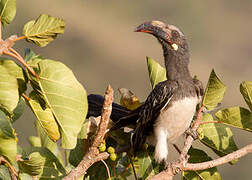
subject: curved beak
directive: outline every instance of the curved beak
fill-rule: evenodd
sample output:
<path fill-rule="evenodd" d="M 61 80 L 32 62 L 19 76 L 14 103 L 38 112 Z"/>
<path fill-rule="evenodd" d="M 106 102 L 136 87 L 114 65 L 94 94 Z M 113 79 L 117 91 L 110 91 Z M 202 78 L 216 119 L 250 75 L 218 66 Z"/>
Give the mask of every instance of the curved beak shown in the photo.
<path fill-rule="evenodd" d="M 159 21 L 150 21 L 139 25 L 134 31 L 135 32 L 143 32 L 151 34 L 159 38 L 161 38 L 166 41 L 170 43 L 171 39 L 171 31 L 168 27 L 170 26 L 167 26 L 163 23 Z"/>

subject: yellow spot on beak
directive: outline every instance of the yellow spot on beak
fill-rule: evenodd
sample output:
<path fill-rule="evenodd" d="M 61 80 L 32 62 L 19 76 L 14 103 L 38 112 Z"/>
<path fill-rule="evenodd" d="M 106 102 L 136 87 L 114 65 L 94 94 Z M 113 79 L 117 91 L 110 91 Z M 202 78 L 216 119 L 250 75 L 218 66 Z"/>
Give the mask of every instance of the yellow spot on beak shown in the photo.
<path fill-rule="evenodd" d="M 171 45 L 174 50 L 177 51 L 178 49 L 178 45 L 174 43 Z"/>

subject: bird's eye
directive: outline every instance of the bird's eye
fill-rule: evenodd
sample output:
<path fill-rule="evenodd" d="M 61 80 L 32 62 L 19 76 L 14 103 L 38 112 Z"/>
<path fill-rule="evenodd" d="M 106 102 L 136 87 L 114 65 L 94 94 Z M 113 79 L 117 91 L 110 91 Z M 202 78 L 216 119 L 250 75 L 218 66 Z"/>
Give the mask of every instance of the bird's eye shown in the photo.
<path fill-rule="evenodd" d="M 171 33 L 173 38 L 176 38 L 180 36 L 179 34 L 180 33 L 175 30 L 171 30 L 173 31 Z"/>

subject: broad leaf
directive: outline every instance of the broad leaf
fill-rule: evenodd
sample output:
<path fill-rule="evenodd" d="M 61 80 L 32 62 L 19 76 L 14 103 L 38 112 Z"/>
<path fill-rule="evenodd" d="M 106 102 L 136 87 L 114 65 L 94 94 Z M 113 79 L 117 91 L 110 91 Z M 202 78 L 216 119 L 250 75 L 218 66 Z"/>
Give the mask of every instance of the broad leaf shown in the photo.
<path fill-rule="evenodd" d="M 213 69 L 210 75 L 206 89 L 204 94 L 203 101 L 202 101 L 204 106 L 209 110 L 213 110 L 222 100 L 224 96 L 226 89 L 226 87 L 217 76 L 214 71 Z"/>
<path fill-rule="evenodd" d="M 241 83 L 240 86 L 240 91 L 244 98 L 251 111 L 252 111 L 252 82 L 250 81 L 245 81 Z"/>
<path fill-rule="evenodd" d="M 154 169 L 152 165 L 152 159 L 148 152 L 146 151 L 148 150 L 145 151 L 138 154 L 137 159 L 138 160 L 134 161 L 134 165 L 137 173 L 141 175 L 139 176 L 142 177 L 144 179 L 146 179 L 151 176 L 155 175 Z"/>
<path fill-rule="evenodd" d="M 149 57 L 147 57 L 147 63 L 149 74 L 149 76 L 151 84 L 153 90 L 157 83 L 164 81 L 165 79 L 166 81 L 166 72 L 165 68 L 164 68 L 157 62 Z"/>
<path fill-rule="evenodd" d="M 58 130 L 58 125 L 50 108 L 46 107 L 45 102 L 42 101 L 44 100 L 40 98 L 35 91 L 32 91 L 30 94 L 30 98 L 29 102 L 28 102 L 38 121 L 40 125 L 48 135 L 53 141 L 57 141 L 60 137 L 59 128 Z"/>
<path fill-rule="evenodd" d="M 185 171 L 181 174 L 183 175 L 183 180 L 221 180 L 221 177 L 216 167 L 214 167 L 209 169 L 197 171 Z M 189 160 L 187 161 L 190 163 L 198 163 L 212 160 L 204 151 L 197 149 L 191 148 L 188 153 L 190 156 Z"/>
<path fill-rule="evenodd" d="M 252 131 L 252 112 L 247 109 L 240 107 L 232 107 L 222 110 L 218 111 L 215 115 L 219 121 L 220 121 L 226 124 L 249 131 Z"/>
<path fill-rule="evenodd" d="M 9 120 L 7 118 L 5 114 L 1 111 L 0 112 L 0 156 L 3 156 L 7 158 L 12 163 L 16 162 L 15 161 L 16 156 L 17 152 L 17 146 L 16 137 L 14 133 L 14 131 Z"/>
<path fill-rule="evenodd" d="M 11 22 L 14 18 L 16 14 L 16 0 L 1 0 L 0 3 L 0 18 L 3 25 L 6 25 L 11 23 Z"/>
<path fill-rule="evenodd" d="M 0 165 L 0 180 L 11 180 L 11 177 L 9 173 L 8 167 L 7 167 L 4 165 Z"/>
<path fill-rule="evenodd" d="M 27 79 L 24 74 L 23 69 L 12 60 L 5 59 L 1 58 L 0 61 L 0 65 L 4 66 L 6 68 L 10 75 L 14 76 L 17 79 L 19 88 L 19 93 L 22 94 L 25 90 L 26 92 L 27 86 L 26 87 Z"/>
<path fill-rule="evenodd" d="M 32 176 L 26 173 L 19 173 L 18 178 L 18 180 L 34 180 Z"/>
<path fill-rule="evenodd" d="M 10 74 L 6 68 L 2 65 L 0 65 L 0 104 L 0 109 L 4 109 L 6 111 L 10 114 L 12 114 L 17 105 L 19 100 L 18 83 L 16 78 Z"/>
<path fill-rule="evenodd" d="M 84 139 L 78 139 L 76 147 L 70 151 L 69 158 L 69 160 L 68 158 L 70 164 L 76 167 L 79 164 L 87 150 L 88 150 L 89 144 L 88 140 Z"/>
<path fill-rule="evenodd" d="M 62 34 L 64 33 L 65 23 L 62 19 L 53 17 L 45 14 L 41 14 L 38 19 L 30 21 L 24 25 L 23 33 L 26 37 L 27 40 L 32 42 L 39 46 L 43 47 L 45 46 L 56 38 L 58 34 Z"/>
<path fill-rule="evenodd" d="M 42 128 L 40 123 L 38 122 L 40 121 L 36 121 L 35 124 L 40 140 L 40 145 L 41 147 L 45 147 L 51 151 L 59 160 L 62 164 L 63 164 L 61 151 L 59 149 L 57 143 L 52 141 L 49 137 L 45 130 Z"/>
<path fill-rule="evenodd" d="M 203 124 L 198 128 L 199 138 L 201 142 L 211 148 L 216 154 L 220 156 L 224 156 L 237 150 L 239 150 L 238 149 L 234 141 L 233 134 L 230 128 L 223 124 L 217 123 L 206 123 L 208 124 Z M 204 114 L 202 120 L 202 122 L 209 122 L 214 121 L 213 117 L 209 114 Z M 235 161 L 231 162 L 234 163 L 234 162 Z"/>
<path fill-rule="evenodd" d="M 18 118 L 19 120 L 19 117 L 23 114 L 25 106 L 25 101 L 23 97 L 20 97 L 17 107 L 14 109 L 13 114 L 11 117 L 11 121 L 12 123 L 16 121 Z"/>
<path fill-rule="evenodd" d="M 120 104 L 122 106 L 127 108 L 131 110 L 133 110 L 139 107 L 141 104 L 139 100 L 135 94 L 129 90 L 125 88 L 120 88 L 118 89 L 121 95 Z"/>
<path fill-rule="evenodd" d="M 40 147 L 33 147 L 23 151 L 23 156 L 22 154 L 23 161 L 18 161 L 19 166 L 21 171 L 21 173 L 26 173 L 33 176 L 37 176 L 40 179 L 44 179 L 59 178 L 66 174 L 66 172 L 62 165 L 58 160 L 48 149 Z"/>
<path fill-rule="evenodd" d="M 62 137 L 62 147 L 66 149 L 73 149 L 77 142 L 77 136 L 81 129 L 83 123 L 85 119 L 87 111 L 87 98 L 85 89 L 82 86 L 77 80 L 71 70 L 61 63 L 56 61 L 50 60 L 42 60 L 38 62 L 39 72 L 39 79 L 38 84 L 43 98 L 55 117 L 60 128 L 60 132 Z"/>

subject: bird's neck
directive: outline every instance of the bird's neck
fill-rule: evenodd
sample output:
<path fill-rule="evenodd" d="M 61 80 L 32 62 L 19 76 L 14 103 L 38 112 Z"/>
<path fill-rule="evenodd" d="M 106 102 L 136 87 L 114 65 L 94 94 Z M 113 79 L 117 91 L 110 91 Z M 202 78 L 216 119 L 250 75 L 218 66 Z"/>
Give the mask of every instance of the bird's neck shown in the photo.
<path fill-rule="evenodd" d="M 190 74 L 188 66 L 189 64 L 189 60 L 190 56 L 188 52 L 183 53 L 179 51 L 170 50 L 164 49 L 164 56 L 166 71 L 166 75 L 168 80 L 184 81 L 192 79 Z"/>

